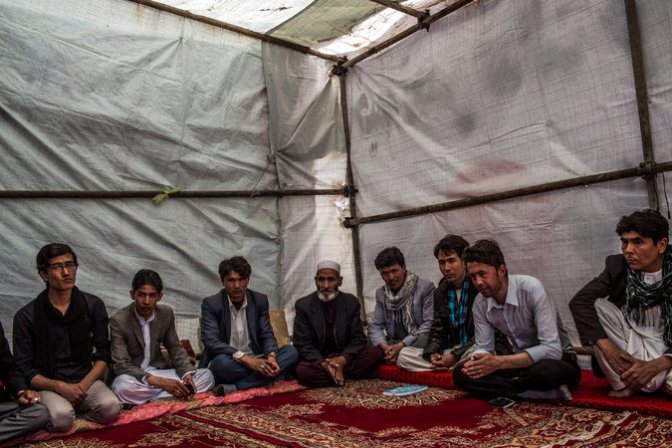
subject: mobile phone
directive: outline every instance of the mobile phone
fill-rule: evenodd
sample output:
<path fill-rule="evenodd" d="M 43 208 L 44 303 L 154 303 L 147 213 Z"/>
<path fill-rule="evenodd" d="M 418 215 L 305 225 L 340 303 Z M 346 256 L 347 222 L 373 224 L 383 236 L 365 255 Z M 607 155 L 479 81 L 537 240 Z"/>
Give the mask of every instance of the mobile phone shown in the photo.
<path fill-rule="evenodd" d="M 517 403 L 513 400 L 509 398 L 503 397 L 498 397 L 488 401 L 489 404 L 500 407 L 507 408 Z"/>
<path fill-rule="evenodd" d="M 189 391 L 191 395 L 195 394 L 195 390 L 193 385 L 190 383 L 185 383 L 185 385 Z"/>

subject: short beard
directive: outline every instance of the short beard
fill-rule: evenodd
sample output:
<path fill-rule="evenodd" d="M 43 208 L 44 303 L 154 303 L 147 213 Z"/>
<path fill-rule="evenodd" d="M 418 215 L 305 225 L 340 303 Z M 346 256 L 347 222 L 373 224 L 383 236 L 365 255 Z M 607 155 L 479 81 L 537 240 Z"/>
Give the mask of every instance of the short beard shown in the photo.
<path fill-rule="evenodd" d="M 318 290 L 318 295 L 317 293 L 319 300 L 320 300 L 324 302 L 328 302 L 336 298 L 338 291 L 328 291 Z"/>

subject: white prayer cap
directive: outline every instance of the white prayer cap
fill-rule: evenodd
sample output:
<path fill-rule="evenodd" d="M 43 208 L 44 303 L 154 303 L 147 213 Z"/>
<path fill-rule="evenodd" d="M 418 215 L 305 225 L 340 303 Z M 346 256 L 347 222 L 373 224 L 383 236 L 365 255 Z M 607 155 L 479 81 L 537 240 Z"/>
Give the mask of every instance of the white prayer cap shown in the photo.
<path fill-rule="evenodd" d="M 330 269 L 336 271 L 340 276 L 340 270 L 341 268 L 339 264 L 333 261 L 329 260 L 321 260 L 317 265 L 317 271 L 318 271 L 322 269 Z"/>

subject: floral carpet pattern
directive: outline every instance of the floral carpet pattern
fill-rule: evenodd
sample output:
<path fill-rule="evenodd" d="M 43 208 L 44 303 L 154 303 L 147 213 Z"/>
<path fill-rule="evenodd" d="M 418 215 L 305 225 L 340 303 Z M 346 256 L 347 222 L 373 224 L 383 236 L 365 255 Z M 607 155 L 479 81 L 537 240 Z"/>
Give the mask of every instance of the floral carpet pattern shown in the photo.
<path fill-rule="evenodd" d="M 496 408 L 461 392 L 435 388 L 405 397 L 389 397 L 382 394 L 385 389 L 395 387 L 399 383 L 382 380 L 350 381 L 345 387 L 304 390 L 278 395 L 269 395 L 238 403 L 187 410 L 146 421 L 132 423 L 121 428 L 113 428 L 76 434 L 62 439 L 42 440 L 25 446 L 45 448 L 188 447 L 209 447 L 222 446 L 234 448 L 281 447 L 329 448 L 388 447 L 549 447 L 635 447 L 670 446 L 672 442 L 672 421 L 654 416 L 645 416 L 629 412 L 615 412 L 533 403 L 518 403 L 509 408 Z"/>

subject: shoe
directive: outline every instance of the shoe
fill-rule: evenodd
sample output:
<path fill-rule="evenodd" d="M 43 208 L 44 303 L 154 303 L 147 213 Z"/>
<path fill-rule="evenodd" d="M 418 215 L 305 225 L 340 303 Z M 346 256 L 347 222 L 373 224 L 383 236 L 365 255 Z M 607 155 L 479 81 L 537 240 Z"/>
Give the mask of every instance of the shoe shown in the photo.
<path fill-rule="evenodd" d="M 219 397 L 222 397 L 233 392 L 238 390 L 236 386 L 231 384 L 220 384 L 214 387 L 214 394 Z"/>

